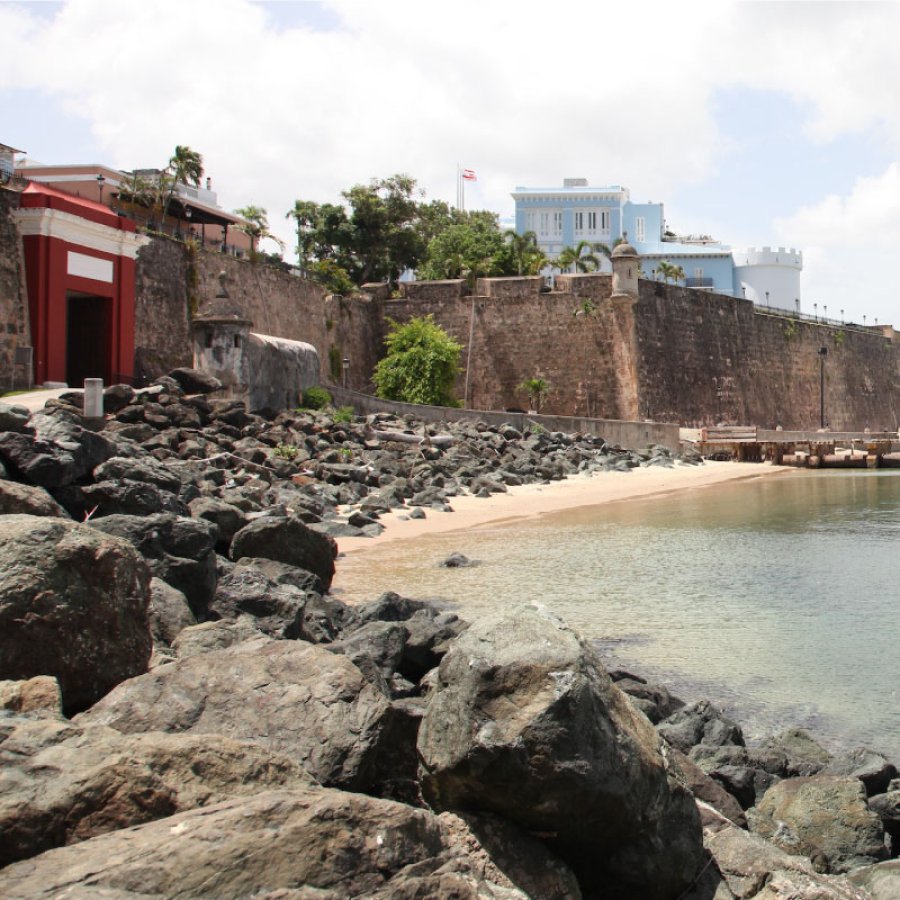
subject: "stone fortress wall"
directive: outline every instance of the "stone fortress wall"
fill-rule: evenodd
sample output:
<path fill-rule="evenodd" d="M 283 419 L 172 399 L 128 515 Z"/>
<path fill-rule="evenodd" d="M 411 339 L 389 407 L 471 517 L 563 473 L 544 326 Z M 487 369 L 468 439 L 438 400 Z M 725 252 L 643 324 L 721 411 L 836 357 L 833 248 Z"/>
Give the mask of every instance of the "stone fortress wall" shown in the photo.
<path fill-rule="evenodd" d="M 190 320 L 216 292 L 223 269 L 229 293 L 256 332 L 311 344 L 318 353 L 322 381 L 342 384 L 360 391 L 371 390 L 371 373 L 381 354 L 390 322 L 430 313 L 464 348 L 456 394 L 474 409 L 527 409 L 528 398 L 517 386 L 528 377 L 543 377 L 553 386 L 542 411 L 558 415 L 703 425 L 725 423 L 804 429 L 819 427 L 819 350 L 825 346 L 825 416 L 833 430 L 895 429 L 900 421 L 900 341 L 890 327 L 837 326 L 771 314 L 747 300 L 641 280 L 638 297 L 612 297 L 609 274 L 560 275 L 553 291 L 543 290 L 541 278 L 479 279 L 470 295 L 463 281 L 421 282 L 404 286 L 402 296 L 392 298 L 384 285 L 369 285 L 354 297 L 326 296 L 319 287 L 291 273 L 191 248 L 157 237 L 138 256 L 136 303 L 136 375 L 148 379 L 192 361 Z M 27 332 L 24 284 L 7 192 L 0 191 L 0 323 L 4 339 L 0 354 L 0 386 L 10 379 L 8 347 Z"/>

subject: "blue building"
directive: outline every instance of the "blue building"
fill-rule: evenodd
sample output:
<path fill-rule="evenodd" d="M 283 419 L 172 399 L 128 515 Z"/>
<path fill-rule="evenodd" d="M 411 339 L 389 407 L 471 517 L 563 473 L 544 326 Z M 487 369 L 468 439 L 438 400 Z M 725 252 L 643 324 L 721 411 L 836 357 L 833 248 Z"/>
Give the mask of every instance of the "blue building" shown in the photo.
<path fill-rule="evenodd" d="M 707 235 L 677 236 L 666 230 L 662 203 L 633 203 L 627 188 L 621 186 L 593 187 L 584 178 L 566 178 L 562 187 L 552 188 L 517 187 L 512 196 L 515 201 L 515 230 L 519 233 L 534 232 L 540 247 L 551 261 L 566 247 L 575 247 L 581 240 L 610 246 L 625 236 L 641 256 L 642 277 L 657 278 L 657 268 L 662 261 L 682 268 L 685 274 L 684 285 L 732 295 L 735 286 L 734 265 L 731 250 Z M 604 260 L 602 270 L 611 271 L 609 260 Z"/>

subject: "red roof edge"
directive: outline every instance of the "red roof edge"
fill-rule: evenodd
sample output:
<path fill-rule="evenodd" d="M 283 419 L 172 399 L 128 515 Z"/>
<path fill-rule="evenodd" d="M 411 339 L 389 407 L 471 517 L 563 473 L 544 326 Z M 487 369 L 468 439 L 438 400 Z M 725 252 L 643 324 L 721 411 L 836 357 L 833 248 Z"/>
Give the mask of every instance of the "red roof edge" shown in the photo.
<path fill-rule="evenodd" d="M 128 232 L 135 232 L 135 224 L 132 220 L 116 214 L 104 205 L 48 186 L 30 182 L 20 196 L 20 208 L 45 208 L 59 210 L 105 226 Z"/>

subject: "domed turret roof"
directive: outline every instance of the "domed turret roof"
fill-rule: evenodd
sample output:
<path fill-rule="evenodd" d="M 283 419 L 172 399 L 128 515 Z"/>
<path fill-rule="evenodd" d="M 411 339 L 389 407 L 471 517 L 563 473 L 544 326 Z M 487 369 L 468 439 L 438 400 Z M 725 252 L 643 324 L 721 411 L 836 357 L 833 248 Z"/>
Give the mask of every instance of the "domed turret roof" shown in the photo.
<path fill-rule="evenodd" d="M 615 246 L 611 254 L 611 258 L 632 257 L 638 257 L 639 255 L 635 248 L 627 241 L 627 232 L 624 232 L 622 241 Z"/>

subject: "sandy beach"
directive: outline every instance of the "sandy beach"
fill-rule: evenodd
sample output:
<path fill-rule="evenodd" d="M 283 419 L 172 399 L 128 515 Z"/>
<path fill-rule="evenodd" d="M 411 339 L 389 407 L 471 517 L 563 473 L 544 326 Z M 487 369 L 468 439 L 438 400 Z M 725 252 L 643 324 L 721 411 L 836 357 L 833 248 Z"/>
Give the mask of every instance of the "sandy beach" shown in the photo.
<path fill-rule="evenodd" d="M 414 540 L 428 535 L 471 529 L 484 525 L 527 518 L 577 508 L 692 489 L 698 489 L 736 480 L 773 476 L 794 470 L 770 465 L 727 462 L 707 462 L 699 466 L 676 465 L 673 469 L 655 466 L 636 468 L 627 473 L 615 472 L 597 473 L 592 476 L 582 475 L 547 484 L 535 484 L 509 488 L 508 492 L 493 494 L 489 499 L 466 495 L 451 498 L 452 514 L 427 510 L 425 519 L 410 519 L 406 509 L 391 512 L 380 518 L 385 529 L 378 537 L 338 538 L 340 553 L 356 556 L 377 552 L 386 542 Z"/>

